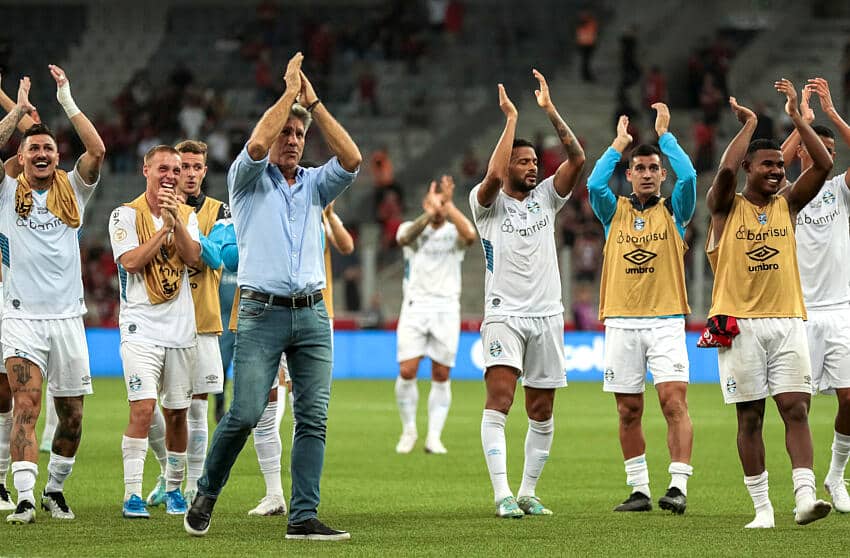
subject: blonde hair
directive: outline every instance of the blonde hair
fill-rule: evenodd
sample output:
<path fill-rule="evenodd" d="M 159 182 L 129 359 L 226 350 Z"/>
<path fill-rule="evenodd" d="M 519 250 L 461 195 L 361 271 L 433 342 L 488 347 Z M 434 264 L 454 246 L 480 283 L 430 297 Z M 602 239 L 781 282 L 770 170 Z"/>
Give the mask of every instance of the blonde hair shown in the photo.
<path fill-rule="evenodd" d="M 180 153 L 189 153 L 203 155 L 204 159 L 204 163 L 206 164 L 208 147 L 206 143 L 198 140 L 184 140 L 175 145 L 176 151 Z"/>
<path fill-rule="evenodd" d="M 174 147 L 167 145 L 161 144 L 153 147 L 148 150 L 145 154 L 143 159 L 144 165 L 150 164 L 150 160 L 158 153 L 163 152 L 173 154 L 179 157 L 180 153 Z"/>

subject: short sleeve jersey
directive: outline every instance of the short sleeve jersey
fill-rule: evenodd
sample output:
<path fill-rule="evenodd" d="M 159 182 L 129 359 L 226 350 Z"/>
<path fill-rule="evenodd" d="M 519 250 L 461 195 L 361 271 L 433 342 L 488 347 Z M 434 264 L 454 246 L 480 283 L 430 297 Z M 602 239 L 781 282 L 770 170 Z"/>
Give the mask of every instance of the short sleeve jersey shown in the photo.
<path fill-rule="evenodd" d="M 414 241 L 403 247 L 404 264 L 403 299 L 402 310 L 419 311 L 458 311 L 461 288 L 461 267 L 466 248 L 460 244 L 458 231 L 453 223 L 446 222 L 436 229 L 430 223 Z M 400 226 L 397 233 L 397 239 L 414 223 L 407 221 Z"/>
<path fill-rule="evenodd" d="M 556 216 L 569 198 L 560 196 L 554 189 L 553 177 L 549 177 L 532 190 L 524 200 L 516 200 L 500 190 L 496 199 L 490 207 L 480 206 L 477 196 L 480 184 L 471 191 L 469 200 L 475 224 L 479 232 L 485 259 L 485 317 L 499 315 L 529 317 L 541 317 L 562 314 L 561 285 L 556 246 L 554 237 Z"/>
<path fill-rule="evenodd" d="M 18 180 L 7 175 L 0 186 L 0 245 L 2 252 L 3 275 L 6 294 L 4 317 L 31 319 L 58 319 L 82 316 L 86 312 L 82 281 L 79 237 L 85 206 L 97 184 L 87 185 L 75 169 L 67 174 L 76 198 L 81 219 L 80 228 L 70 228 L 47 208 L 48 191 L 32 190 L 33 205 L 29 216 L 25 218 L 18 215 L 15 208 L 15 199 Z"/>
<path fill-rule="evenodd" d="M 182 348 L 194 346 L 196 329 L 195 312 L 188 277 L 188 270 L 184 269 L 181 285 L 178 295 L 171 300 L 155 305 L 150 302 L 142 273 L 128 273 L 120 264 L 119 259 L 125 253 L 137 248 L 140 244 L 136 228 L 136 209 L 126 206 L 120 206 L 113 211 L 110 217 L 109 231 L 114 258 L 119 268 L 120 294 L 119 325 L 122 342 L 137 342 L 172 348 Z M 199 232 L 197 218 L 193 211 L 190 215 L 187 228 L 192 239 L 199 242 Z M 151 216 L 156 230 L 162 229 L 163 219 Z"/>

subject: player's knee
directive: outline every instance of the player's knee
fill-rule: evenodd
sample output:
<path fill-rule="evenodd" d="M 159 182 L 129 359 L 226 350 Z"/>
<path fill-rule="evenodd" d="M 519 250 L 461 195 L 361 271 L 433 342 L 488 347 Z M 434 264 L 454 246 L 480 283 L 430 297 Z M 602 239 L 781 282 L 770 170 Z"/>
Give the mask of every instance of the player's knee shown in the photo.
<path fill-rule="evenodd" d="M 617 404 L 617 408 L 621 424 L 628 426 L 633 424 L 640 423 L 643 411 L 643 405 L 638 402 L 630 400 L 618 400 Z"/>
<path fill-rule="evenodd" d="M 738 419 L 738 429 L 740 434 L 751 436 L 760 433 L 763 427 L 763 416 L 759 413 L 752 412 L 748 413 L 740 413 Z"/>
<path fill-rule="evenodd" d="M 153 407 L 146 405 L 131 405 L 130 414 L 130 423 L 136 425 L 150 425 L 153 417 Z"/>
<path fill-rule="evenodd" d="M 837 399 L 839 410 L 846 413 L 850 411 L 850 389 L 841 389 L 837 391 Z"/>
<path fill-rule="evenodd" d="M 808 411 L 809 407 L 806 401 L 796 401 L 785 406 L 781 411 L 781 415 L 786 423 L 807 423 L 808 417 Z"/>
<path fill-rule="evenodd" d="M 686 401 L 680 398 L 670 398 L 662 403 L 662 413 L 667 421 L 673 423 L 678 423 L 688 419 L 688 409 Z"/>
<path fill-rule="evenodd" d="M 83 411 L 81 406 L 75 406 L 67 409 L 61 414 L 58 417 L 60 425 L 64 431 L 73 432 L 80 432 L 82 427 Z"/>
<path fill-rule="evenodd" d="M 432 381 L 437 382 L 444 382 L 448 381 L 450 373 L 450 367 L 440 364 L 434 364 L 432 367 Z"/>
<path fill-rule="evenodd" d="M 406 380 L 411 380 L 416 378 L 418 369 L 418 361 L 406 361 L 401 363 L 400 364 L 399 369 L 401 377 Z"/>

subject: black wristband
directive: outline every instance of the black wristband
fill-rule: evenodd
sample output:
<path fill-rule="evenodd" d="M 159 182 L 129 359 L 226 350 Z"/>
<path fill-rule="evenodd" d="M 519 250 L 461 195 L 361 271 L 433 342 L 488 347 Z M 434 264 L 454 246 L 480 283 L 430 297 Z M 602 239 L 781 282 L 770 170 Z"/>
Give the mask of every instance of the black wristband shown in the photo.
<path fill-rule="evenodd" d="M 321 100 L 317 98 L 316 100 L 306 107 L 306 110 L 311 113 L 314 109 L 321 101 Z"/>

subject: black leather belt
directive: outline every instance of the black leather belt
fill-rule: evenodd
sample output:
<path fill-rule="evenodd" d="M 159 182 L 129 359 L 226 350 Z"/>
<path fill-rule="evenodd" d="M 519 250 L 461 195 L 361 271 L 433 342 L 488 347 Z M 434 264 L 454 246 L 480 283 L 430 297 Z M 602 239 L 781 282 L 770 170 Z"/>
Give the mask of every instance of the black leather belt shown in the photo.
<path fill-rule="evenodd" d="M 308 295 L 297 297 L 290 297 L 275 295 L 249 290 L 241 290 L 241 298 L 245 299 L 258 301 L 268 305 L 285 307 L 290 308 L 299 308 L 312 307 L 324 298 L 320 290 Z"/>

